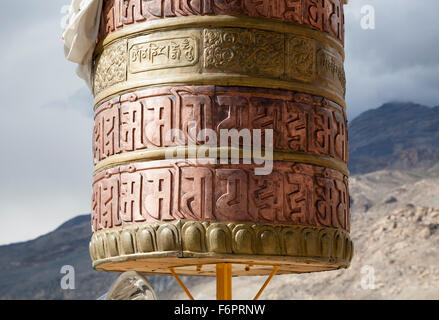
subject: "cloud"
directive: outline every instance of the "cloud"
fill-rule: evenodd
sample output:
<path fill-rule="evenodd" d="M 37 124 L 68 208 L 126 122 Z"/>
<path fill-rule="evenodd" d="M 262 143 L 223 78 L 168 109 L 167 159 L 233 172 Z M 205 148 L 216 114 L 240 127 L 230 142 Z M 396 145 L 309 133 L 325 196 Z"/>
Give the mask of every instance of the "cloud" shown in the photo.
<path fill-rule="evenodd" d="M 94 115 L 93 108 L 93 95 L 87 87 L 83 86 L 75 92 L 68 98 L 63 98 L 57 101 L 46 104 L 41 108 L 56 109 L 60 109 L 74 110 L 81 113 L 82 115 L 91 119 Z"/>
<path fill-rule="evenodd" d="M 0 214 L 4 228 L 0 234 L 0 243 L 28 239 L 54 228 L 68 218 L 84 213 L 90 212 L 90 203 L 92 167 L 91 144 L 93 119 L 84 112 L 84 100 L 76 99 L 77 93 L 65 100 L 70 102 L 66 105 L 53 103 L 25 108 L 21 105 L 10 105 L 8 116 L 0 128 L 0 143 L 3 151 L 0 160 Z M 85 104 L 91 108 L 91 101 Z"/>
<path fill-rule="evenodd" d="M 60 9 L 67 1 L 34 1 L 27 3 L 24 11 L 22 3 L 15 1 L 3 3 L 0 15 L 2 30 L 0 40 L 5 46 L 0 52 L 2 79 L 0 85 L 2 100 L 0 107 L 3 122 L 0 128 L 0 144 L 1 148 L 0 167 L 0 215 L 3 227 L 0 236 L 0 244 L 29 239 L 53 229 L 66 220 L 79 214 L 90 212 L 90 203 L 92 164 L 91 146 L 92 122 L 91 114 L 92 100 L 82 81 L 75 76 L 75 66 L 65 60 L 63 53 L 63 44 L 61 40 Z"/>
<path fill-rule="evenodd" d="M 348 114 L 351 119 L 367 109 L 377 107 L 386 102 L 392 100 L 412 101 L 431 106 L 439 105 L 439 44 L 437 38 L 439 34 L 439 24 L 435 22 L 439 11 L 439 1 L 433 0 L 356 0 L 350 2 L 346 9 L 346 66 L 348 84 L 347 91 Z M 362 30 L 360 22 L 362 17 L 360 8 L 365 5 L 372 5 L 375 9 L 376 30 Z"/>

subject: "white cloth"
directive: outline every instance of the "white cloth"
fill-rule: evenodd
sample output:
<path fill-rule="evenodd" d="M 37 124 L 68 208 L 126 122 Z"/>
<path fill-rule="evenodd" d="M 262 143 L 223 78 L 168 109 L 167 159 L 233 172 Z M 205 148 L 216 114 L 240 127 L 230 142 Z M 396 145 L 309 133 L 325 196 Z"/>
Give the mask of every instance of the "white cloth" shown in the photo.
<path fill-rule="evenodd" d="M 67 23 L 63 33 L 65 55 L 68 60 L 78 64 L 77 70 L 76 71 L 79 77 L 85 80 L 89 88 L 92 89 L 91 77 L 93 53 L 96 45 L 96 40 L 98 36 L 103 0 L 72 0 L 69 12 Z"/>

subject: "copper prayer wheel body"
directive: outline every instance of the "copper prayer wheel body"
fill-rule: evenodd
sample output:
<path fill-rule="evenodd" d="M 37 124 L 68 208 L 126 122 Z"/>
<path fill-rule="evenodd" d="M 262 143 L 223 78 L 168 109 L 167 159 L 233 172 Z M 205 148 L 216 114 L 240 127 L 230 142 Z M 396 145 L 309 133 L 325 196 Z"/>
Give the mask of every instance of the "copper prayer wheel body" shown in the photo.
<path fill-rule="evenodd" d="M 147 273 L 168 274 L 170 268 L 177 268 L 182 275 L 215 275 L 215 263 L 234 263 L 233 275 L 263 275 L 274 265 L 279 266 L 279 274 L 330 270 L 348 267 L 352 257 L 353 247 L 349 235 L 348 139 L 344 97 L 346 88 L 343 42 L 344 33 L 343 0 L 256 1 L 188 0 L 170 1 L 103 1 L 100 40 L 94 55 L 93 87 L 95 98 L 95 121 L 93 133 L 94 173 L 92 205 L 92 228 L 94 233 L 90 243 L 90 253 L 95 269 L 110 271 L 134 270 Z"/>

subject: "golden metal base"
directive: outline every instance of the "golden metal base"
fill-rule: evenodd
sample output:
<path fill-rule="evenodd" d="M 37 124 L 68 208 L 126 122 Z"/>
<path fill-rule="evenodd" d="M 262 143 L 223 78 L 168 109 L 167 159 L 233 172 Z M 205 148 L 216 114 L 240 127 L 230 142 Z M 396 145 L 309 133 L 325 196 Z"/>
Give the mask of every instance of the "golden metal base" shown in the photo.
<path fill-rule="evenodd" d="M 167 223 L 153 224 L 137 224 L 95 232 L 90 243 L 90 252 L 94 268 L 98 270 L 118 272 L 133 270 L 148 274 L 170 274 L 169 268 L 174 268 L 179 274 L 197 276 L 216 276 L 215 265 L 221 263 L 234 264 L 232 271 L 233 276 L 252 276 L 269 274 L 274 266 L 280 266 L 278 274 L 299 273 L 332 270 L 348 267 L 352 257 L 353 247 L 348 234 L 344 231 L 332 228 L 300 226 L 246 223 L 237 224 L 213 222 L 176 221 Z"/>

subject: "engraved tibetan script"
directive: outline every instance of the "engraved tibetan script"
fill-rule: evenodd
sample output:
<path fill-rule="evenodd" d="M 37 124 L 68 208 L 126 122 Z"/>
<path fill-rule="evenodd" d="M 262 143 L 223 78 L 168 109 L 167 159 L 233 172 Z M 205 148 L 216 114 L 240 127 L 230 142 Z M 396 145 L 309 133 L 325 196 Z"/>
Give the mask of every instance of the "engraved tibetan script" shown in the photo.
<path fill-rule="evenodd" d="M 93 231 L 139 222 L 169 221 L 182 219 L 211 221 L 260 222 L 332 227 L 349 231 L 349 200 L 348 181 L 343 174 L 334 170 L 311 165 L 282 162 L 275 162 L 273 173 L 262 177 L 254 175 L 250 166 L 222 165 L 200 165 L 191 161 L 164 160 L 160 161 L 143 163 L 111 169 L 97 174 L 93 186 Z"/>
<path fill-rule="evenodd" d="M 129 53 L 130 65 L 129 69 L 131 73 L 136 73 L 145 71 L 162 69 L 174 67 L 181 67 L 193 65 L 198 61 L 198 55 L 197 42 L 194 38 L 187 37 L 181 38 L 174 38 L 158 40 L 154 40 L 133 44 L 130 48 Z"/>
<path fill-rule="evenodd" d="M 100 28 L 100 39 L 111 33 L 133 24 L 148 21 L 174 17 L 196 16 L 203 15 L 235 15 L 266 18 L 288 22 L 292 22 L 308 26 L 313 29 L 319 30 L 330 34 L 343 42 L 344 36 L 344 17 L 342 0 L 105 0 L 102 14 Z"/>
<path fill-rule="evenodd" d="M 95 164 L 104 159 L 116 154 L 138 150 L 167 147 L 177 143 L 167 134 L 173 129 L 181 130 L 185 135 L 185 142 L 204 144 L 199 141 L 193 141 L 189 131 L 195 129 L 196 134 L 205 129 L 214 130 L 219 135 L 221 129 L 259 129 L 263 130 L 272 129 L 274 133 L 274 150 L 307 152 L 312 154 L 328 156 L 347 163 L 348 150 L 346 116 L 339 106 L 320 97 L 286 91 L 269 91 L 262 89 L 251 89 L 232 87 L 223 88 L 206 86 L 193 86 L 142 90 L 100 105 L 96 110 L 94 136 L 93 143 Z"/>

